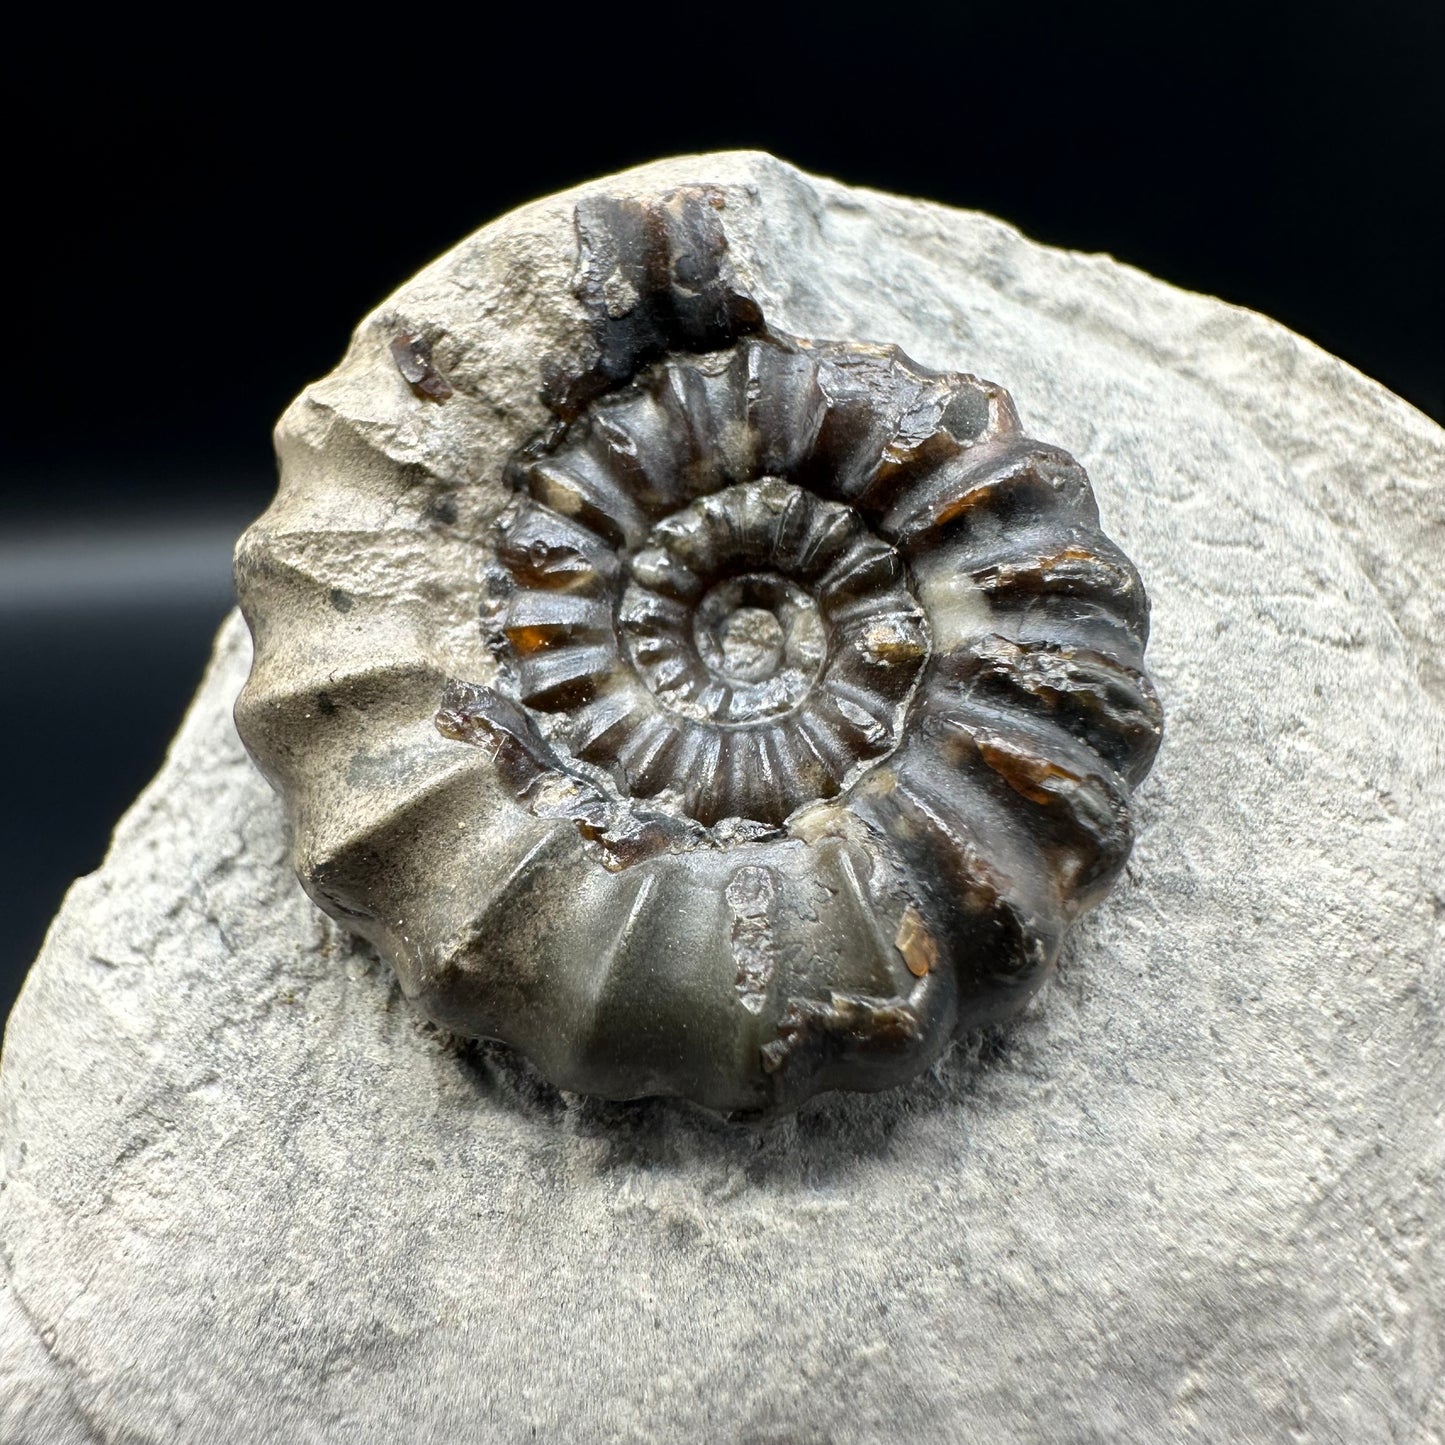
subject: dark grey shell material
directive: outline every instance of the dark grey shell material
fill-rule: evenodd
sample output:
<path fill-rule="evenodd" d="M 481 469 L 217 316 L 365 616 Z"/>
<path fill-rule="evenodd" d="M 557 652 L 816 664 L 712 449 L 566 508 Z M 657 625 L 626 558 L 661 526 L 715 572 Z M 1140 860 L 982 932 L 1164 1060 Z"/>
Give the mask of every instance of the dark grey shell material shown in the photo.
<path fill-rule="evenodd" d="M 291 802 L 299 871 L 315 901 L 394 960 L 407 993 L 443 1027 L 516 1045 L 558 1086 L 617 1098 L 674 1093 L 726 1112 L 790 1108 L 818 1090 L 892 1086 L 927 1066 L 958 1033 L 1015 1012 L 1053 967 L 1066 926 L 1107 891 L 1130 852 L 1129 791 L 1147 772 L 1160 740 L 1160 709 L 1142 667 L 1149 609 L 1135 568 L 1102 533 L 1088 477 L 1068 454 L 1025 436 L 1006 392 L 970 375 L 927 371 L 893 347 L 782 336 L 734 286 L 708 198 L 675 193 L 652 203 L 601 202 L 579 210 L 579 296 L 594 314 L 596 346 L 568 371 L 538 374 L 557 419 L 506 464 L 509 493 L 467 553 L 436 545 L 436 595 L 460 562 L 482 581 L 478 632 L 493 659 L 486 676 L 447 676 L 378 621 L 369 642 L 331 595 L 323 608 L 265 518 L 241 545 L 237 578 L 258 645 L 258 668 L 237 709 L 245 742 Z M 453 395 L 424 342 L 404 334 L 391 352 L 420 409 Z M 319 495 L 363 463 L 349 440 L 310 464 Z M 591 303 L 623 274 L 632 311 Z M 312 659 L 299 670 L 261 664 L 280 645 Z M 344 531 L 346 507 L 308 503 Z M 679 294 L 680 258 L 702 258 Z"/>

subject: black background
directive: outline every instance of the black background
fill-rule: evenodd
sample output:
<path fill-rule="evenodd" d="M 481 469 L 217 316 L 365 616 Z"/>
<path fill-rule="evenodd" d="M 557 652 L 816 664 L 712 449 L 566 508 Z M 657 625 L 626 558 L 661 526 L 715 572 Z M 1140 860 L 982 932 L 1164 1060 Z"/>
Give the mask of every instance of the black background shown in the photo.
<path fill-rule="evenodd" d="M 435 253 L 514 204 L 629 164 L 691 150 L 756 146 L 838 179 L 993 211 L 1044 242 L 1111 253 L 1176 283 L 1265 311 L 1377 378 L 1438 419 L 1445 415 L 1441 85 L 1445 7 L 1429 3 L 1014 6 L 923 5 L 506 12 L 506 21 L 419 3 L 389 10 L 374 29 L 341 13 L 314 27 L 218 10 L 145 34 L 130 13 L 82 33 L 59 11 L 7 45 L 2 66 L 9 261 L 4 433 L 0 464 L 0 664 L 7 773 L 1 839 L 0 1017 L 69 879 L 99 863 L 112 822 L 157 767 L 229 599 L 228 544 L 272 491 L 269 427 L 292 394 L 334 364 L 358 318 Z"/>

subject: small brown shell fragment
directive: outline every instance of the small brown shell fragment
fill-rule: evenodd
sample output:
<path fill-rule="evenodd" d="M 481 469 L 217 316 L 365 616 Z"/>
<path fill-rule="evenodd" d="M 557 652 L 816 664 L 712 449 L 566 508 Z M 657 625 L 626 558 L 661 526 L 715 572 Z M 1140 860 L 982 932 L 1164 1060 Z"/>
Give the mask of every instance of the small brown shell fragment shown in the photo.
<path fill-rule="evenodd" d="M 558 1086 L 620 1098 L 674 1093 L 726 1112 L 790 1108 L 825 1088 L 885 1088 L 924 1069 L 959 1033 L 1015 1012 L 1053 968 L 1067 924 L 1103 896 L 1128 857 L 1130 797 L 1160 743 L 1161 710 L 1142 668 L 1149 609 L 1137 572 L 1102 532 L 1088 478 L 1069 454 L 1027 436 L 1005 391 L 970 374 L 927 370 L 890 345 L 793 337 L 773 328 L 731 271 L 723 197 L 700 187 L 643 200 L 592 196 L 578 205 L 575 287 L 592 339 L 574 358 L 536 357 L 537 389 L 554 418 L 479 482 L 372 466 L 373 449 L 433 419 L 510 414 L 499 398 L 466 395 L 490 376 L 485 355 L 469 361 L 475 384 L 441 377 L 419 330 L 391 331 L 385 348 L 416 397 L 384 428 L 324 424 L 325 442 L 282 440 L 286 486 L 238 550 L 237 585 L 256 640 L 256 667 L 236 713 L 244 741 L 290 804 L 300 876 L 317 904 L 380 948 L 421 1010 L 450 1030 L 515 1044 Z M 412 579 L 397 596 L 386 591 L 388 565 Z"/>
<path fill-rule="evenodd" d="M 403 333 L 391 341 L 389 349 L 400 373 L 418 396 L 435 401 L 443 401 L 454 395 L 451 386 L 436 368 L 433 362 L 430 345 L 423 338 Z"/>
<path fill-rule="evenodd" d="M 919 979 L 931 972 L 938 960 L 938 947 L 917 909 L 910 905 L 904 909 L 895 938 L 895 945 L 902 956 L 909 972 Z"/>

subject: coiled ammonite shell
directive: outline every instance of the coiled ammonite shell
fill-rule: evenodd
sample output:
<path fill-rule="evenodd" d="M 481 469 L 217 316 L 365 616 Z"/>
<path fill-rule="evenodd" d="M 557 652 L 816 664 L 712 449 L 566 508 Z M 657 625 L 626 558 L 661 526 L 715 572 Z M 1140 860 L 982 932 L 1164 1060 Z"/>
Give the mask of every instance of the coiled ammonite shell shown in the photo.
<path fill-rule="evenodd" d="M 514 1043 L 560 1086 L 619 1098 L 674 1093 L 727 1112 L 788 1108 L 820 1089 L 890 1086 L 928 1065 L 957 1034 L 1016 1011 L 1053 967 L 1066 925 L 1107 891 L 1130 851 L 1129 792 L 1149 768 L 1160 737 L 1160 709 L 1142 670 L 1148 603 L 1134 567 L 1102 533 L 1088 478 L 1069 454 L 1026 436 L 1006 392 L 971 375 L 928 371 L 891 346 L 782 335 L 733 284 L 712 196 L 682 191 L 649 203 L 604 201 L 579 209 L 579 296 L 595 318 L 595 348 L 569 370 L 538 358 L 538 380 L 557 419 L 505 466 L 506 492 L 471 548 L 437 545 L 432 595 L 445 598 L 459 564 L 485 599 L 474 624 L 489 661 L 473 676 L 446 675 L 425 654 L 426 595 L 413 593 L 418 655 L 397 655 L 392 625 L 369 657 L 350 600 L 386 563 L 385 529 L 355 538 L 358 587 L 319 587 L 285 518 L 298 508 L 345 533 L 345 490 L 372 486 L 354 437 L 288 476 L 279 504 L 243 542 L 237 571 L 259 658 L 237 714 L 247 744 L 289 798 L 302 879 L 322 908 L 379 945 L 422 1010 L 450 1030 Z M 399 332 L 388 350 L 415 409 L 447 405 L 453 393 L 426 339 Z"/>

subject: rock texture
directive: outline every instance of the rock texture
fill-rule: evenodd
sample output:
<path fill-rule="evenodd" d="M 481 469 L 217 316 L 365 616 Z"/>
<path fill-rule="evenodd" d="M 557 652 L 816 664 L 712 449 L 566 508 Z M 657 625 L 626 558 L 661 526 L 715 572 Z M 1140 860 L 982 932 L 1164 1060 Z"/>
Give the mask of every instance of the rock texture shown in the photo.
<path fill-rule="evenodd" d="M 417 1021 L 386 968 L 316 912 L 293 882 L 279 804 L 243 756 L 229 714 L 249 659 L 234 618 L 164 771 L 120 826 L 109 860 L 71 892 L 9 1024 L 0 1076 L 4 1157 L 0 1228 L 9 1293 L 0 1298 L 0 1441 L 531 1440 L 1438 1441 L 1445 1423 L 1445 671 L 1437 644 L 1445 629 L 1445 434 L 1382 389 L 1266 319 L 1170 288 L 1110 261 L 1036 247 L 996 220 L 818 182 L 763 156 L 670 161 L 608 182 L 614 192 L 706 181 L 726 188 L 735 263 L 778 325 L 798 334 L 892 340 L 928 367 L 977 370 L 1008 385 L 1025 416 L 1089 467 L 1107 526 L 1138 564 L 1154 599 L 1153 668 L 1170 716 L 1163 753 L 1138 796 L 1138 844 L 1120 889 L 1076 931 L 1059 976 L 1016 1024 L 957 1049 L 914 1085 L 870 1097 L 826 1097 L 763 1129 L 729 1125 L 675 1103 L 598 1104 L 551 1092 L 502 1050 L 466 1048 Z M 567 264 L 573 195 L 530 206 L 464 244 L 479 317 L 473 362 L 515 407 L 546 320 L 510 314 L 513 274 Z"/>

